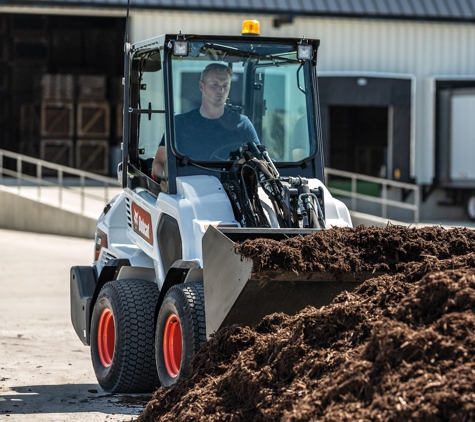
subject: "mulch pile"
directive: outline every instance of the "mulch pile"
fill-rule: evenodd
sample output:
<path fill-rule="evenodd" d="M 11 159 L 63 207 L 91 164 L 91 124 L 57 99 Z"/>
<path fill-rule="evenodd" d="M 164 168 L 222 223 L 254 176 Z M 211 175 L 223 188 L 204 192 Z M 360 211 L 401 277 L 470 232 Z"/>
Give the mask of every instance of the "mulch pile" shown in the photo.
<path fill-rule="evenodd" d="M 246 242 L 236 247 L 242 255 L 253 259 L 255 272 L 265 269 L 304 272 L 325 270 L 339 274 L 350 271 L 384 271 L 388 274 L 369 279 L 351 293 L 343 292 L 329 305 L 319 309 L 307 307 L 295 315 L 275 314 L 265 317 L 255 328 L 234 326 L 219 330 L 193 359 L 191 375 L 168 389 L 159 388 L 136 422 L 155 421 L 452 421 L 474 421 L 475 415 L 475 231 L 464 229 L 446 230 L 440 227 L 417 229 L 389 226 L 384 229 L 358 227 L 354 229 L 336 228 L 305 237 L 278 242 L 262 239 Z"/>

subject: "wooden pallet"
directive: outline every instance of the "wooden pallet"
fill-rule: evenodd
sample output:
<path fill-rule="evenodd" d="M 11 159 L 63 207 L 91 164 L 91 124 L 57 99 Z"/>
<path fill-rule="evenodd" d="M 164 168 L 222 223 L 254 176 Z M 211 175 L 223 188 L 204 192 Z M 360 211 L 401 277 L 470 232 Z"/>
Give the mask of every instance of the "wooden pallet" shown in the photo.
<path fill-rule="evenodd" d="M 106 101 L 97 102 L 93 101 L 81 101 L 77 103 L 77 134 L 78 138 L 104 139 L 110 137 L 110 104 Z"/>
<path fill-rule="evenodd" d="M 40 159 L 53 163 L 71 167 L 73 166 L 73 140 L 69 139 L 42 139 L 40 142 Z"/>
<path fill-rule="evenodd" d="M 71 102 L 47 101 L 42 101 L 41 106 L 41 136 L 44 138 L 72 138 L 74 135 L 74 104 Z"/>
<path fill-rule="evenodd" d="M 76 162 L 76 168 L 82 170 L 105 175 L 109 174 L 109 142 L 106 140 L 97 140 L 86 139 L 76 141 L 76 150 L 75 154 Z"/>

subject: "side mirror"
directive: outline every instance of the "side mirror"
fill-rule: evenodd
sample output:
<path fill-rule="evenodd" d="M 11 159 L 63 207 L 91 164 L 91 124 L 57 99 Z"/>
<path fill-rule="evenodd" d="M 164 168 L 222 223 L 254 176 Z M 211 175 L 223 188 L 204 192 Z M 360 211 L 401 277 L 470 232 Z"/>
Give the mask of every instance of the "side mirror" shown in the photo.
<path fill-rule="evenodd" d="M 146 72 L 155 72 L 161 70 L 161 56 L 159 51 L 154 51 L 149 54 L 146 55 L 141 58 L 143 69 Z"/>

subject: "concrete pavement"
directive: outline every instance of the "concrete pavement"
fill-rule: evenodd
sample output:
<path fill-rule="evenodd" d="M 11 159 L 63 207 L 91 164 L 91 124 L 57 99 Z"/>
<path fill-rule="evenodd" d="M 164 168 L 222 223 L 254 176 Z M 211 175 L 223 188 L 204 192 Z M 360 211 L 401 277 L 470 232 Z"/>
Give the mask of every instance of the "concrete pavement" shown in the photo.
<path fill-rule="evenodd" d="M 90 349 L 82 344 L 75 334 L 70 319 L 69 284 L 69 270 L 72 265 L 87 265 L 93 262 L 93 240 L 51 235 L 30 233 L 0 229 L 0 421 L 48 422 L 55 421 L 127 421 L 141 412 L 142 406 L 128 404 L 130 398 L 147 403 L 151 396 L 108 395 L 97 384 L 90 358 Z"/>

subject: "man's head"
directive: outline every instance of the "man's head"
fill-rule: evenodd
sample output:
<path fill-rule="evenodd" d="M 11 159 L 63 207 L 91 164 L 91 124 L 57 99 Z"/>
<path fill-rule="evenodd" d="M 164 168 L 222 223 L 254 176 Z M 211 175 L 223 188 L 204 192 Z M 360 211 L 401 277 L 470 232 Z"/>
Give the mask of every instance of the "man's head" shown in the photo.
<path fill-rule="evenodd" d="M 217 63 L 212 63 L 203 70 L 199 84 L 200 91 L 202 92 L 203 104 L 206 107 L 220 107 L 224 105 L 228 97 L 230 88 L 232 75 L 233 73 L 231 69 L 225 65 Z"/>

